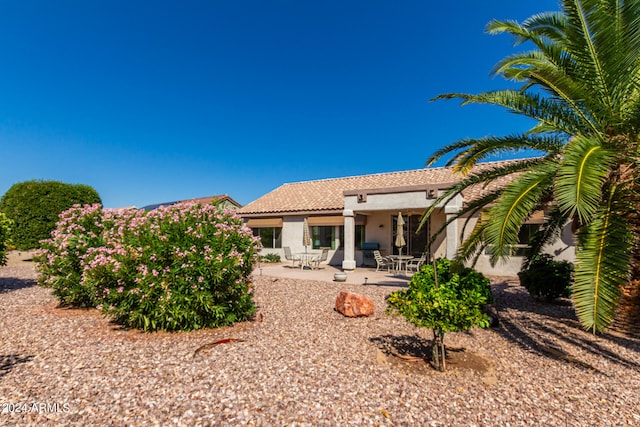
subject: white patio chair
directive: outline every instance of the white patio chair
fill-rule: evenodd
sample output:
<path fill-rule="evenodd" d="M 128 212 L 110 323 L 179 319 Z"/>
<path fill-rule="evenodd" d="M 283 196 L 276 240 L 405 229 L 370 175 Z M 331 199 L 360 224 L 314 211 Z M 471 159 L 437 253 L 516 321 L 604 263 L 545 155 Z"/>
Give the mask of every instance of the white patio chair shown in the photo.
<path fill-rule="evenodd" d="M 414 258 L 408 262 L 407 262 L 406 266 L 406 270 L 409 271 L 419 272 L 421 266 L 426 262 L 426 254 L 422 254 L 420 258 Z"/>
<path fill-rule="evenodd" d="M 292 261 L 292 266 L 294 267 L 296 266 L 296 262 L 300 263 L 302 262 L 301 257 L 300 257 L 296 255 L 292 255 L 290 247 L 286 246 L 288 247 L 284 247 L 283 246 L 285 259 L 289 261 Z"/>
<path fill-rule="evenodd" d="M 392 260 L 388 258 L 382 256 L 379 250 L 374 250 L 373 252 L 375 261 L 376 261 L 377 266 L 376 271 L 379 271 L 380 268 L 382 268 L 386 267 L 389 273 L 391 269 L 394 265 Z"/>
<path fill-rule="evenodd" d="M 328 259 L 328 255 L 329 249 L 323 249 L 321 254 L 317 257 L 311 260 L 311 263 L 312 269 L 319 269 L 320 267 L 320 263 L 325 261 Z"/>

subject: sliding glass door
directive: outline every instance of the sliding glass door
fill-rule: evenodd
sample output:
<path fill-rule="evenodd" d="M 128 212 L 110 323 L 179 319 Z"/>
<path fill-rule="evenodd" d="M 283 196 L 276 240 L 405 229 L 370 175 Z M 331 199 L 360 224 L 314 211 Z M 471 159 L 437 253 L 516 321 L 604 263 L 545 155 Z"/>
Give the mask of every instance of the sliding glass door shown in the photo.
<path fill-rule="evenodd" d="M 407 254 L 416 257 L 420 257 L 424 252 L 428 252 L 426 247 L 429 237 L 428 231 L 430 227 L 430 223 L 428 222 L 418 231 L 421 215 L 407 215 L 403 214 L 403 219 L 405 223 L 404 228 L 404 235 L 406 246 L 402 248 L 402 254 Z M 395 246 L 395 242 L 397 235 L 397 224 L 398 216 L 394 214 L 392 222 L 393 226 L 391 246 L 392 245 L 392 254 L 399 254 L 399 248 Z M 428 257 L 431 254 L 427 253 Z"/>

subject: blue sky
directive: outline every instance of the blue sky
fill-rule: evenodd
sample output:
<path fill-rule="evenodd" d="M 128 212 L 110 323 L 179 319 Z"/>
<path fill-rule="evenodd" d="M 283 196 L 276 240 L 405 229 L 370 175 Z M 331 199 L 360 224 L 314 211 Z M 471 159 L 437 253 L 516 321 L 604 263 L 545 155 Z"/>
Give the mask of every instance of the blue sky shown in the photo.
<path fill-rule="evenodd" d="M 434 150 L 464 137 L 507 134 L 527 130 L 531 123 L 499 108 L 486 106 L 459 107 L 457 101 L 428 102 L 438 94 L 449 92 L 476 92 L 508 87 L 507 81 L 489 74 L 496 61 L 516 51 L 511 37 L 485 35 L 484 27 L 492 18 L 523 20 L 536 13 L 559 9 L 557 0 L 513 0 L 440 2 L 420 1 L 276 1 L 147 1 L 127 0 L 58 1 L 4 0 L 0 4 L 0 153 L 0 196 L 15 182 L 38 179 L 87 184 L 97 189 L 106 207 L 141 206 L 152 203 L 227 193 L 243 205 L 287 182 L 421 168 Z"/>

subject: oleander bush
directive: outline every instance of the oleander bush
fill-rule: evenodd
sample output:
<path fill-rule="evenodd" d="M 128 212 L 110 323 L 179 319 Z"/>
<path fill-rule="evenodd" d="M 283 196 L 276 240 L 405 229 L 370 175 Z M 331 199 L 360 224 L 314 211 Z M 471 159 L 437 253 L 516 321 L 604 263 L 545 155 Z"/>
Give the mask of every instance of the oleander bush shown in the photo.
<path fill-rule="evenodd" d="M 474 326 L 485 328 L 490 326 L 490 320 L 488 316 L 483 310 L 485 306 L 493 301 L 489 279 L 473 269 L 462 266 L 447 259 L 437 259 L 436 268 L 432 265 L 428 264 L 422 266 L 419 272 L 412 277 L 407 289 L 391 293 L 387 300 L 387 313 L 401 315 L 408 321 L 416 326 L 432 328 L 434 335 L 432 345 L 434 366 L 439 369 L 444 370 L 444 336 L 446 332 L 453 332 L 466 330 Z"/>
<path fill-rule="evenodd" d="M 64 296 L 82 294 L 91 298 L 91 304 L 122 325 L 147 331 L 160 330 L 187 330 L 228 325 L 251 318 L 255 311 L 250 276 L 261 248 L 259 241 L 234 212 L 209 205 L 179 204 L 147 212 L 131 209 L 112 211 L 103 209 L 101 219 L 94 222 L 102 227 L 100 244 L 79 250 L 81 275 L 73 279 L 73 285 L 80 290 L 71 291 L 65 282 Z M 53 275 L 49 274 L 48 265 L 64 252 L 65 246 L 51 241 L 52 249 L 48 248 L 38 268 L 41 273 L 40 283 L 46 286 L 59 286 L 59 275 L 66 273 L 52 268 Z M 75 305 L 76 298 L 67 298 L 61 302 Z M 67 250 L 64 259 L 71 255 Z"/>
<path fill-rule="evenodd" d="M 0 211 L 0 266 L 6 265 L 7 259 L 6 253 L 10 243 L 10 239 L 9 237 L 13 221 L 6 217 L 7 216 Z"/>
<path fill-rule="evenodd" d="M 40 242 L 42 252 L 34 258 L 37 262 L 36 267 L 39 274 L 38 279 L 40 285 L 52 288 L 54 294 L 63 306 L 81 307 L 86 308 L 95 306 L 95 295 L 90 288 L 82 285 L 82 279 L 85 268 L 83 259 L 90 250 L 102 246 L 104 226 L 103 221 L 103 210 L 100 204 L 94 204 L 84 206 L 76 205 L 60 214 L 56 228 L 52 232 L 50 238 Z"/>
<path fill-rule="evenodd" d="M 48 238 L 51 232 L 55 229 L 59 214 L 77 204 L 92 204 L 101 203 L 101 199 L 96 190 L 89 186 L 81 184 L 69 184 L 56 181 L 40 181 L 34 180 L 14 184 L 0 199 L 0 211 L 6 214 L 14 223 L 11 233 L 12 242 L 18 250 L 26 250 L 38 248 L 40 241 Z"/>
<path fill-rule="evenodd" d="M 548 254 L 539 254 L 532 259 L 527 268 L 518 273 L 521 285 L 525 287 L 531 296 L 549 301 L 562 297 L 569 297 L 572 292 L 572 284 L 574 267 L 572 263 L 565 261 L 558 261 Z"/>

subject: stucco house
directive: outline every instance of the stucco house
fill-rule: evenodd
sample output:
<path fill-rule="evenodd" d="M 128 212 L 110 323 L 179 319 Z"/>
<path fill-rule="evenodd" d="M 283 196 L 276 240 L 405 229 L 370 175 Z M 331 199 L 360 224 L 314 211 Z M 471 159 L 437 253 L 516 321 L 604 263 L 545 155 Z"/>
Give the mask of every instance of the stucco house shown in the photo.
<path fill-rule="evenodd" d="M 264 247 L 263 254 L 272 253 L 283 255 L 283 247 L 289 246 L 294 253 L 303 251 L 303 223 L 306 217 L 311 233 L 313 250 L 329 248 L 329 263 L 350 271 L 360 266 L 370 264 L 368 248 L 378 246 L 383 255 L 398 254 L 395 244 L 397 219 L 400 212 L 404 221 L 406 246 L 402 249 L 403 253 L 418 257 L 425 252 L 429 258 L 454 257 L 464 235 L 470 233 L 477 218 L 471 218 L 465 228 L 465 218 L 452 222 L 433 244 L 427 247 L 430 237 L 446 222 L 447 217 L 459 211 L 465 202 L 480 196 L 492 188 L 472 187 L 445 205 L 439 206 L 426 224 L 418 231 L 420 220 L 425 209 L 432 205 L 440 192 L 462 179 L 450 168 L 425 168 L 413 170 L 301 182 L 287 183 L 239 209 L 238 213 L 261 239 Z M 492 267 L 485 253 L 480 256 L 476 268 L 486 274 L 515 275 L 520 269 L 522 257 L 517 254 L 507 262 Z M 573 260 L 575 253 L 571 231 L 568 227 L 562 237 L 549 251 L 561 259 Z M 526 247 L 528 234 L 542 222 L 544 212 L 535 213 L 521 231 L 521 244 Z M 489 162 L 476 165 L 474 171 L 495 167 L 499 162 Z"/>

